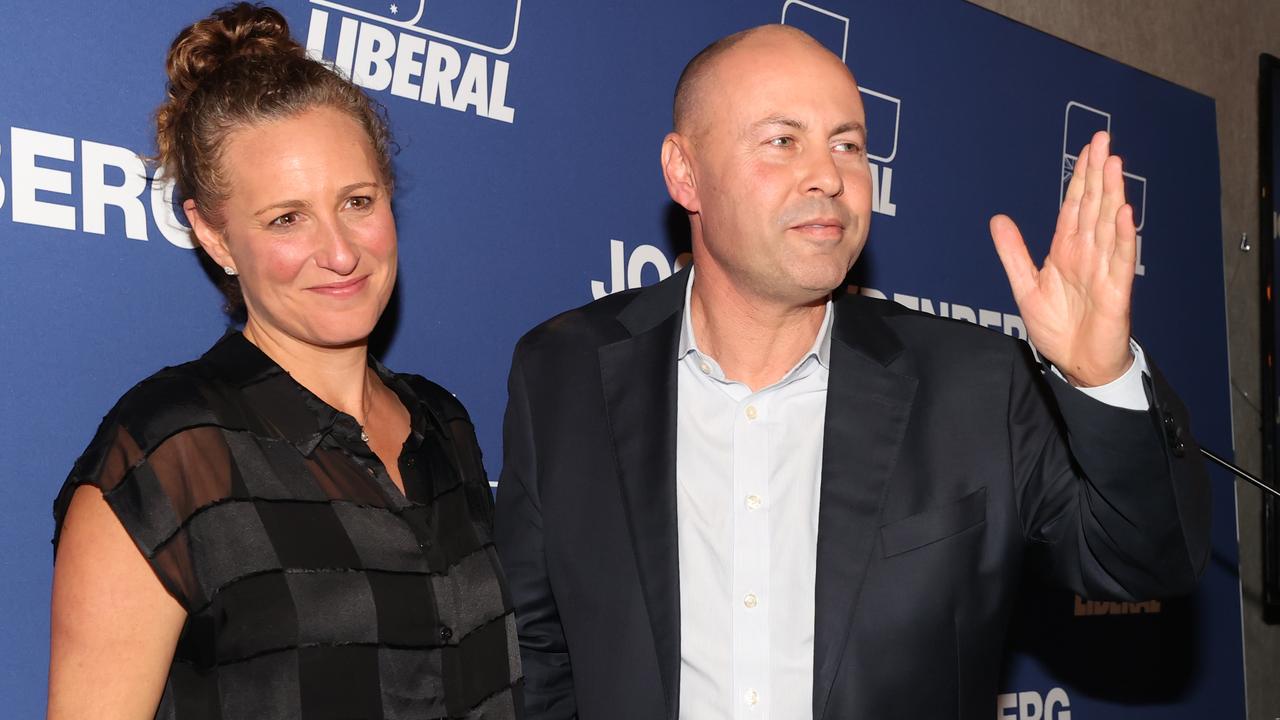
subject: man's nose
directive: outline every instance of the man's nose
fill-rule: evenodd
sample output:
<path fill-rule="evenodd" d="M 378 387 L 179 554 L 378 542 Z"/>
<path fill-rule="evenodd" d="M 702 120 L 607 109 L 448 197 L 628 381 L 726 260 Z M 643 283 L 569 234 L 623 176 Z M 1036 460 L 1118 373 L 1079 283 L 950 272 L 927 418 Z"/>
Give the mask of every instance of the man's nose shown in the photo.
<path fill-rule="evenodd" d="M 806 153 L 805 162 L 805 171 L 802 181 L 802 191 L 806 194 L 821 194 L 827 197 L 837 197 L 844 192 L 844 184 L 842 176 L 830 149 L 824 144 L 811 149 Z"/>

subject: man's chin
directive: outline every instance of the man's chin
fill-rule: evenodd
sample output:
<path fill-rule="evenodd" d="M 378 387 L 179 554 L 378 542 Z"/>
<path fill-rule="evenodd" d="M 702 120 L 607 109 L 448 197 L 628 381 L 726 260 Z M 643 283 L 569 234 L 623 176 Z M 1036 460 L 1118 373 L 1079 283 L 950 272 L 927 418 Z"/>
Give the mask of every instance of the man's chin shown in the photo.
<path fill-rule="evenodd" d="M 839 287 L 844 283 L 842 278 L 830 286 L 825 282 L 816 282 L 812 280 L 802 283 L 795 283 L 788 285 L 785 289 L 775 293 L 775 298 L 784 304 L 791 307 L 817 306 L 825 303 L 835 288 Z"/>
<path fill-rule="evenodd" d="M 848 274 L 848 269 L 842 271 L 838 268 L 823 268 L 822 270 L 806 273 L 793 279 L 792 284 L 796 289 L 798 297 L 816 299 L 824 299 L 836 289 L 844 285 Z"/>

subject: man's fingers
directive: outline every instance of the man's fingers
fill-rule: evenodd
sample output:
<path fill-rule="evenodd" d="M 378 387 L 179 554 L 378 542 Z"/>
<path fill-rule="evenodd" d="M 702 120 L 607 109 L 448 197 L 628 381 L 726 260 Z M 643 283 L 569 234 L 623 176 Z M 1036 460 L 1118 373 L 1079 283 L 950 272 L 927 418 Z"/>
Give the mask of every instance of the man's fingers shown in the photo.
<path fill-rule="evenodd" d="M 995 215 L 990 222 L 990 230 L 997 253 L 1007 274 L 1015 302 L 1021 303 L 1022 298 L 1036 286 L 1038 271 L 1030 256 L 1022 236 L 1013 220 L 1004 215 Z"/>
<path fill-rule="evenodd" d="M 1103 169 L 1103 185 L 1100 211 L 1095 228 L 1095 243 L 1102 257 L 1110 258 L 1113 252 L 1117 236 L 1117 213 L 1125 204 L 1122 162 L 1119 157 L 1111 156 L 1106 159 Z"/>
<path fill-rule="evenodd" d="M 1100 131 L 1094 135 L 1089 147 L 1089 161 L 1085 173 L 1084 191 L 1080 203 L 1078 230 L 1081 236 L 1091 239 L 1100 213 L 1103 190 L 1103 168 L 1109 152 L 1109 137 L 1105 131 Z"/>
<path fill-rule="evenodd" d="M 1119 282 L 1132 282 L 1135 271 L 1137 259 L 1137 234 L 1134 216 L 1134 211 L 1132 205 L 1124 204 L 1117 213 L 1115 226 L 1116 232 L 1115 245 L 1110 266 L 1110 273 L 1113 279 Z"/>
<path fill-rule="evenodd" d="M 1089 146 L 1085 146 L 1078 154 L 1069 183 L 1065 192 L 1055 231 L 1055 238 L 1069 235 L 1077 231 L 1080 201 L 1084 191 L 1085 173 L 1088 167 Z"/>

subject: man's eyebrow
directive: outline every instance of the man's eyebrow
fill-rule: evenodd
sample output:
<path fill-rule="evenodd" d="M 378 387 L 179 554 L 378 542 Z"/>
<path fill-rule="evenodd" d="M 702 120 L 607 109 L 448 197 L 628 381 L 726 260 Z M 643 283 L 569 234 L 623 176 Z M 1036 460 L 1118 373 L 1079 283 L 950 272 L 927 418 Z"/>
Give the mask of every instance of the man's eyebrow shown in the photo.
<path fill-rule="evenodd" d="M 866 136 L 866 129 L 864 125 L 857 121 L 849 121 L 837 126 L 831 133 L 832 136 L 850 132 L 854 132 Z"/>
<path fill-rule="evenodd" d="M 786 115 L 771 115 L 752 124 L 751 129 L 756 130 L 773 126 L 784 126 L 800 132 L 808 131 L 808 125 L 803 121 Z M 835 127 L 829 135 L 833 137 L 844 133 L 853 132 L 866 136 L 865 126 L 860 121 L 852 120 L 843 123 Z"/>
<path fill-rule="evenodd" d="M 792 128 L 802 132 L 808 129 L 807 124 L 800 120 L 788 116 L 780 115 L 771 115 L 752 124 L 751 128 L 754 130 L 779 125 Z"/>

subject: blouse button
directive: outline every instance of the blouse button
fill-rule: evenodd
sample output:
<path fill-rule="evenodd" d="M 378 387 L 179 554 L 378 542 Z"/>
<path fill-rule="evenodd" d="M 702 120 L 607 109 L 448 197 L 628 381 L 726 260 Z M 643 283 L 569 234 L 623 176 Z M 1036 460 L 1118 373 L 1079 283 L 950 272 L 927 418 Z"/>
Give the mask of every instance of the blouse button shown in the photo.
<path fill-rule="evenodd" d="M 451 639 L 453 634 L 451 629 L 446 626 L 442 626 L 439 631 L 439 636 L 441 640 L 446 642 Z"/>
<path fill-rule="evenodd" d="M 409 456 L 405 461 L 405 465 L 408 467 L 413 467 L 415 463 L 415 456 Z"/>

